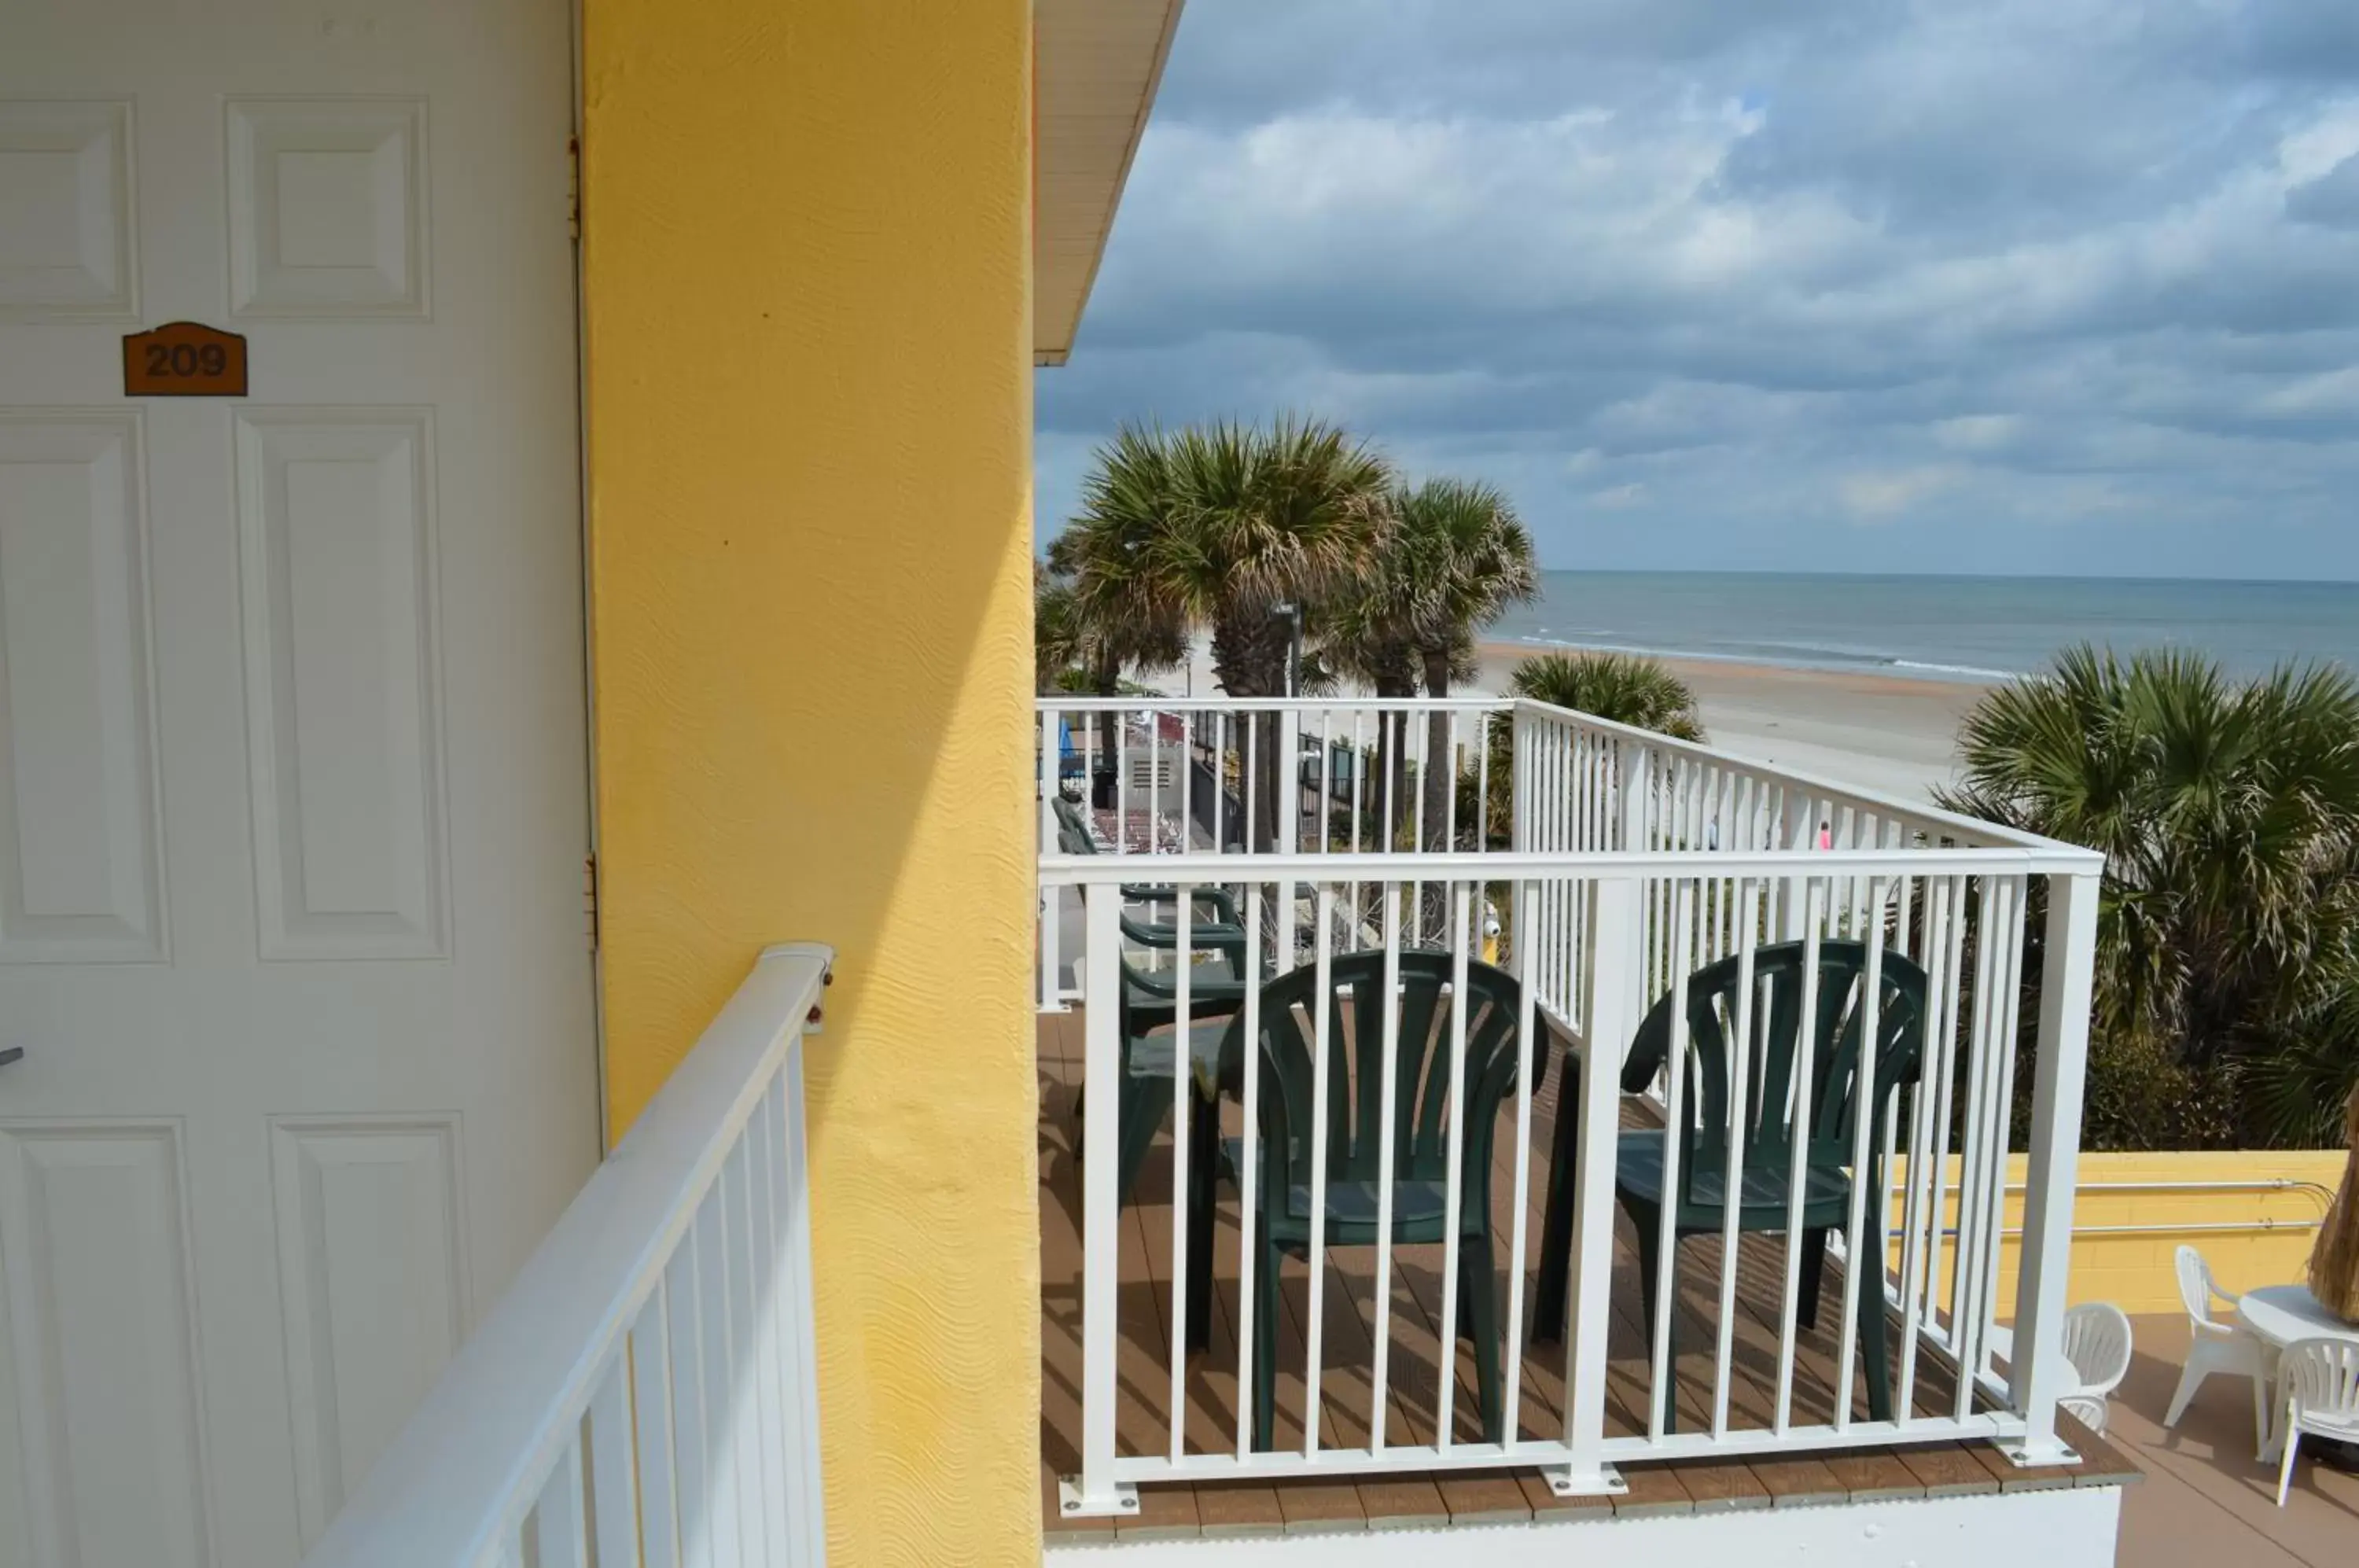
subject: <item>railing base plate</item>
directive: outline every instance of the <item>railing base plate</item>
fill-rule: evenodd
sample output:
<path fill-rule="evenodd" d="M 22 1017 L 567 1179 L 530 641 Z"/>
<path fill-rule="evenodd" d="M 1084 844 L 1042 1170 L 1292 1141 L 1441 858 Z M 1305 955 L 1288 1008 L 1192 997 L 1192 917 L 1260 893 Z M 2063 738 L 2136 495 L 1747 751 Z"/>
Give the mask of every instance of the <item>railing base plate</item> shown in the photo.
<path fill-rule="evenodd" d="M 1081 1518 L 1136 1516 L 1140 1509 L 1136 1486 L 1128 1483 L 1114 1483 L 1109 1497 L 1093 1499 L 1084 1494 L 1079 1476 L 1062 1476 L 1059 1482 L 1060 1511 L 1061 1517 L 1077 1519 Z"/>
<path fill-rule="evenodd" d="M 1623 1495 L 1628 1491 L 1627 1484 L 1615 1466 L 1609 1464 L 1598 1465 L 1593 1472 L 1576 1473 L 1571 1465 L 1542 1467 L 1539 1473 L 1556 1497 L 1568 1497 Z"/>
<path fill-rule="evenodd" d="M 2051 1439 L 2044 1444 L 2033 1445 L 2022 1439 L 1996 1442 L 1994 1445 L 2011 1464 L 2024 1468 L 2077 1465 L 2082 1457 L 2073 1449 L 2060 1440 Z"/>

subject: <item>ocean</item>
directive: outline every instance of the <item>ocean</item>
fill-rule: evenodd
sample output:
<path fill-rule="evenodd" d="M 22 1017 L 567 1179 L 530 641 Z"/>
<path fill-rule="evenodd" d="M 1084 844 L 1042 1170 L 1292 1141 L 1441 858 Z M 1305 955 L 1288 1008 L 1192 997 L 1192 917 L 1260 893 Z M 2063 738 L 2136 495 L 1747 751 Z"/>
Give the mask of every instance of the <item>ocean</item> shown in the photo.
<path fill-rule="evenodd" d="M 2121 652 L 2169 646 L 2209 654 L 2231 675 L 2252 676 L 2283 661 L 2334 660 L 2359 673 L 2359 583 L 2119 579 L 1546 572 L 1537 601 L 1512 609 L 1484 634 L 1488 640 L 1564 645 L 1821 670 L 1864 670 L 1962 681 L 1988 681 L 2038 670 L 2062 647 L 2083 640 Z"/>

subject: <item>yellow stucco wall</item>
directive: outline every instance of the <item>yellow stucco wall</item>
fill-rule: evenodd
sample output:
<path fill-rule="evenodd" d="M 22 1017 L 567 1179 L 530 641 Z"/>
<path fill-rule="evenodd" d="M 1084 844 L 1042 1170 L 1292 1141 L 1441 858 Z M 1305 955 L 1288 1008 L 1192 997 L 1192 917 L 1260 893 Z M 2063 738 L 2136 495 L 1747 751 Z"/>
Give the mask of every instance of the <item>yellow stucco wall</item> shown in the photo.
<path fill-rule="evenodd" d="M 2202 1251 L 2223 1286 L 2236 1290 L 2300 1279 L 2328 1198 L 2339 1182 L 2347 1156 L 2340 1152 L 2209 1152 L 2086 1153 L 2081 1157 L 2069 1301 L 2108 1301 L 2132 1314 L 2181 1312 L 2173 1258 L 2179 1245 L 2193 1245 Z M 2010 1233 L 2003 1237 L 1999 1287 L 1999 1317 L 2011 1320 L 2020 1238 Z M 2026 1160 L 2018 1155 L 2010 1160 L 2006 1228 L 2020 1230 Z M 2277 1190 L 2228 1190 L 2192 1184 L 2274 1181 L 2310 1184 Z M 1951 1203 L 1945 1224 L 1954 1225 L 1959 1160 L 1953 1156 L 1948 1165 Z M 2189 1226 L 2166 1232 L 2107 1235 L 2102 1227 L 2133 1225 Z M 2165 1191 L 2116 1185 L 2127 1183 L 2189 1183 Z M 2268 1230 L 2242 1229 L 2264 1219 L 2286 1227 Z"/>
<path fill-rule="evenodd" d="M 619 1135 L 770 941 L 825 940 L 841 953 L 825 1034 L 811 1043 L 810 1104 L 823 1449 L 832 1557 L 845 1564 L 1038 1563 L 1038 1259 L 1030 1015 L 1029 13 L 1026 0 L 585 0 L 583 202 L 595 719 L 609 1097 Z"/>

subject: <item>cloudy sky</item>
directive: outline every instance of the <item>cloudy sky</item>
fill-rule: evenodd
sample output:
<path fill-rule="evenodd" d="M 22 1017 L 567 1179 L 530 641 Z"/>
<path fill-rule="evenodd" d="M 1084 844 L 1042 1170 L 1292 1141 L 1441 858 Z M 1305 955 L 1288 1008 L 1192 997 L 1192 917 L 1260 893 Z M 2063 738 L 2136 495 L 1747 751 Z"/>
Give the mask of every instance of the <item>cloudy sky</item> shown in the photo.
<path fill-rule="evenodd" d="M 2359 0 L 1190 0 L 1071 365 L 1038 373 L 1038 509 L 1044 536 L 1068 517 L 1091 449 L 1121 421 L 1312 411 L 1364 431 L 1414 472 L 1486 475 L 1510 490 L 1551 568 L 1919 571 L 2359 579 Z"/>

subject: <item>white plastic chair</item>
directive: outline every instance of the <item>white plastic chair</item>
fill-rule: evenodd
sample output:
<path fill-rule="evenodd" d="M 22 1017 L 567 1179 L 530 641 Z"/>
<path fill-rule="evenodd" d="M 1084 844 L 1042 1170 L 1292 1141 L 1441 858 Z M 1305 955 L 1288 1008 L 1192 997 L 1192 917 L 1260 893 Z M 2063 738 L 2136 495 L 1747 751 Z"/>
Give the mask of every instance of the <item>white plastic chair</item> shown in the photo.
<path fill-rule="evenodd" d="M 2284 1508 L 2300 1438 L 2305 1432 L 2349 1443 L 2359 1443 L 2359 1341 L 2321 1338 L 2299 1341 L 2285 1349 L 2278 1365 L 2278 1385 L 2284 1391 L 2284 1438 L 2277 1503 Z"/>
<path fill-rule="evenodd" d="M 2059 1405 L 2101 1436 L 2106 1432 L 2110 1396 L 2125 1376 L 2132 1353 L 2131 1323 L 2119 1308 L 2109 1303 L 2091 1303 L 2071 1309 L 2064 1317 L 2061 1352 L 2074 1375 L 2074 1385 L 2058 1395 Z M 1984 1347 L 1994 1359 L 2013 1365 L 2014 1337 L 2010 1325 L 1992 1324 L 1985 1331 Z"/>
<path fill-rule="evenodd" d="M 2224 1372 L 2245 1376 L 2251 1380 L 2257 1454 L 2265 1451 L 2269 1433 L 2268 1367 L 2264 1344 L 2239 1323 L 2215 1321 L 2210 1313 L 2214 1299 L 2234 1308 L 2239 1298 L 2217 1286 L 2200 1250 L 2183 1244 L 2176 1251 L 2176 1268 L 2183 1301 L 2190 1317 L 2191 1338 L 2182 1374 L 2163 1423 L 2166 1428 L 2175 1427 L 2200 1385 L 2212 1373 Z"/>
<path fill-rule="evenodd" d="M 2110 1303 L 2090 1303 L 2070 1309 L 2063 1319 L 2062 1353 L 2076 1374 L 2077 1385 L 2059 1397 L 2060 1405 L 2101 1436 L 2106 1432 L 2109 1397 L 2125 1377 L 2132 1356 L 2132 1324 L 2121 1309 Z"/>

